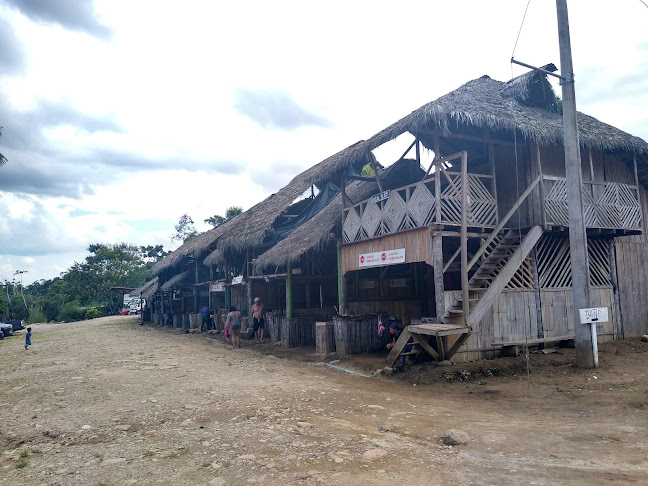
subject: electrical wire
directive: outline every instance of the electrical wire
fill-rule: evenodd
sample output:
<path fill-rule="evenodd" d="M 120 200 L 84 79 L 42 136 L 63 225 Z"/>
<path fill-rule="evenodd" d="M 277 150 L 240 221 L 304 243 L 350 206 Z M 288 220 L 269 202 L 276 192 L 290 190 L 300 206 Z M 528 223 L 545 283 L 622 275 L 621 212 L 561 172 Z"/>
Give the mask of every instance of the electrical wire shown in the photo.
<path fill-rule="evenodd" d="M 521 33 L 524 23 L 528 10 L 531 0 L 528 0 L 523 17 L 518 33 L 514 46 L 511 56 L 511 58 L 513 58 Z"/>

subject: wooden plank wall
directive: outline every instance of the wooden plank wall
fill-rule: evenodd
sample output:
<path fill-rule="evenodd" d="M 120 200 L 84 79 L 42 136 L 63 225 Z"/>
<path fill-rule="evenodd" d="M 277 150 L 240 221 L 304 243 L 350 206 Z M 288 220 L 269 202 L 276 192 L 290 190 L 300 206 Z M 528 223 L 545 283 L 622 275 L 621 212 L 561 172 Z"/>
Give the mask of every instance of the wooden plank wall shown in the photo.
<path fill-rule="evenodd" d="M 342 246 L 341 250 L 343 275 L 350 271 L 360 270 L 359 261 L 359 255 L 374 252 L 405 248 L 405 263 L 424 261 L 433 266 L 431 246 L 431 233 L 429 227 L 425 227 L 402 232 L 356 243 L 353 243 Z"/>
<path fill-rule="evenodd" d="M 463 362 L 495 358 L 500 354 L 492 346 L 492 342 L 520 342 L 537 337 L 537 316 L 535 304 L 535 293 L 531 290 L 504 290 L 496 300 L 492 308 L 477 325 L 473 327 L 473 332 L 452 360 L 456 362 Z M 564 289 L 541 290 L 541 299 L 543 324 L 546 337 L 574 334 L 574 325 L 572 289 Z M 597 329 L 599 336 L 598 342 L 606 342 L 614 339 L 615 317 L 611 287 L 596 287 L 591 289 L 592 306 L 609 308 L 611 318 L 610 322 L 598 324 Z M 446 292 L 446 305 L 451 305 L 458 291 Z M 448 338 L 448 346 L 457 340 Z M 463 324 L 462 320 L 456 324 Z"/>
<path fill-rule="evenodd" d="M 643 236 L 620 238 L 615 239 L 619 294 L 623 332 L 624 338 L 635 337 L 648 333 L 648 284 L 647 280 L 648 272 L 648 245 L 642 242 L 632 241 L 631 238 L 643 238 Z"/>
<path fill-rule="evenodd" d="M 516 178 L 516 157 L 514 147 L 509 145 L 496 145 L 494 146 L 495 164 L 495 171 L 497 187 L 497 198 L 498 210 L 500 217 L 506 214 L 517 201 L 519 197 L 528 186 L 528 177 L 530 160 L 529 157 L 529 149 L 527 145 L 519 144 L 517 150 L 517 181 Z M 520 215 L 520 225 L 525 226 L 530 223 L 528 219 L 529 211 L 529 199 L 527 198 L 518 211 Z M 516 213 L 509 221 L 509 226 L 517 226 L 518 222 L 518 216 Z"/>

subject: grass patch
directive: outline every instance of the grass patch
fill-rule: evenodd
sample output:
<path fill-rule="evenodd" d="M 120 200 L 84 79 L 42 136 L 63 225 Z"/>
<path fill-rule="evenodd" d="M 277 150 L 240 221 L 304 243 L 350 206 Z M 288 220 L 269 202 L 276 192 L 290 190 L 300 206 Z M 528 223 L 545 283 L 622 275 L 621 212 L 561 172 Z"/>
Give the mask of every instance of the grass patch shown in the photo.
<path fill-rule="evenodd" d="M 213 464 L 210 462 L 205 462 L 201 464 L 201 468 L 205 468 L 210 466 Z"/>
<path fill-rule="evenodd" d="M 103 461 L 104 457 L 104 455 L 100 453 L 95 453 L 94 456 L 97 459 L 101 462 Z"/>
<path fill-rule="evenodd" d="M 27 466 L 28 464 L 28 463 L 27 459 L 23 457 L 16 462 L 15 466 L 17 469 L 21 469 Z"/>
<path fill-rule="evenodd" d="M 24 458 L 28 457 L 29 453 L 29 451 L 28 449 L 24 449 L 20 451 L 19 456 L 20 458 Z"/>

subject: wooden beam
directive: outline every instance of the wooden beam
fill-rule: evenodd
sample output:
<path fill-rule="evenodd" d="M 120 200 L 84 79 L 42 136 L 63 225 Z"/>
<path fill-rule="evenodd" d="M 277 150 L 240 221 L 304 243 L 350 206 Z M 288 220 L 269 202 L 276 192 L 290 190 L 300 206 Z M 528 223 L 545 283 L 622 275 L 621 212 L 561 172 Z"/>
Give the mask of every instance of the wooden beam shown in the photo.
<path fill-rule="evenodd" d="M 470 335 L 469 331 L 468 333 L 461 334 L 457 340 L 447 352 L 446 355 L 446 360 L 450 360 L 468 338 Z"/>
<path fill-rule="evenodd" d="M 534 226 L 523 239 L 519 247 L 496 277 L 478 302 L 473 310 L 473 314 L 466 319 L 466 325 L 471 327 L 478 322 L 483 317 L 487 310 L 491 308 L 495 300 L 516 272 L 524 259 L 529 253 L 543 234 L 543 230 L 541 226 Z"/>
<path fill-rule="evenodd" d="M 441 182 L 439 170 L 437 169 L 435 172 L 435 220 L 437 224 L 441 224 Z M 435 147 L 435 160 L 440 159 L 439 137 L 435 135 L 434 139 Z"/>
<path fill-rule="evenodd" d="M 511 142 L 492 138 L 475 136 L 458 134 L 456 133 L 452 134 L 444 133 L 443 131 L 435 130 L 423 129 L 419 129 L 417 133 L 420 133 L 437 136 L 449 139 L 456 139 L 473 141 L 485 143 L 494 143 L 499 145 L 508 146 L 518 146 L 518 147 L 526 145 L 520 141 L 515 142 Z"/>
<path fill-rule="evenodd" d="M 416 334 L 417 333 L 411 333 L 412 336 L 415 342 L 419 344 L 434 360 L 439 361 L 439 354 L 428 344 L 429 336 Z"/>
<path fill-rule="evenodd" d="M 398 360 L 402 351 L 408 343 L 409 340 L 412 336 L 408 329 L 406 327 L 401 333 L 401 334 L 397 341 L 390 351 L 386 359 L 386 363 L 388 367 L 392 367 Z"/>
<path fill-rule="evenodd" d="M 291 262 L 289 261 L 286 266 L 287 267 L 286 278 L 286 318 L 293 318 L 292 288 L 292 273 Z"/>
<path fill-rule="evenodd" d="M 467 152 L 463 151 L 461 158 L 461 234 L 461 280 L 463 299 L 463 311 L 464 319 L 468 320 L 469 314 L 469 286 L 468 271 L 469 271 L 467 255 L 467 224 L 468 202 L 468 194 L 469 190 L 468 186 L 467 165 Z M 442 354 L 441 350 L 438 351 Z"/>
<path fill-rule="evenodd" d="M 448 261 L 443 268 L 443 273 L 445 273 L 450 266 L 454 261 L 461 251 L 461 246 L 459 246 L 455 252 Z"/>
<path fill-rule="evenodd" d="M 442 236 L 435 233 L 432 237 L 432 244 L 434 276 L 435 295 L 436 311 L 436 315 L 439 320 L 445 312 L 445 305 L 444 290 L 443 275 L 445 271 L 443 264 Z"/>
<path fill-rule="evenodd" d="M 380 179 L 378 174 L 378 170 L 372 157 L 370 161 L 370 164 L 374 172 L 375 179 L 377 183 L 380 192 L 383 192 L 383 187 Z"/>
<path fill-rule="evenodd" d="M 542 176 L 540 174 L 523 193 L 518 200 L 495 228 L 476 254 L 472 258 L 468 265 L 469 270 L 474 265 L 497 235 L 504 227 L 508 221 L 521 205 L 529 194 L 540 180 Z"/>

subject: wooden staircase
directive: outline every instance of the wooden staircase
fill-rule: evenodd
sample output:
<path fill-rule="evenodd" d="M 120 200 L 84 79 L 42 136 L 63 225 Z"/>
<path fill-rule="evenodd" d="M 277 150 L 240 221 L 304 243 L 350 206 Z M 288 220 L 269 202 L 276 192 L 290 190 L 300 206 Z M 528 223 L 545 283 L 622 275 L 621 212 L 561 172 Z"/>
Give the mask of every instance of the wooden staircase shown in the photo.
<path fill-rule="evenodd" d="M 542 226 L 533 226 L 523 237 L 521 241 L 517 230 L 510 230 L 501 238 L 488 254 L 479 267 L 469 280 L 470 309 L 468 319 L 464 321 L 466 326 L 472 326 L 481 320 L 485 314 L 492 306 L 495 300 L 505 287 L 543 234 Z M 442 322 L 452 324 L 456 323 L 463 315 L 463 297 L 461 293 L 455 300 L 452 305 L 447 308 L 442 318 Z"/>

